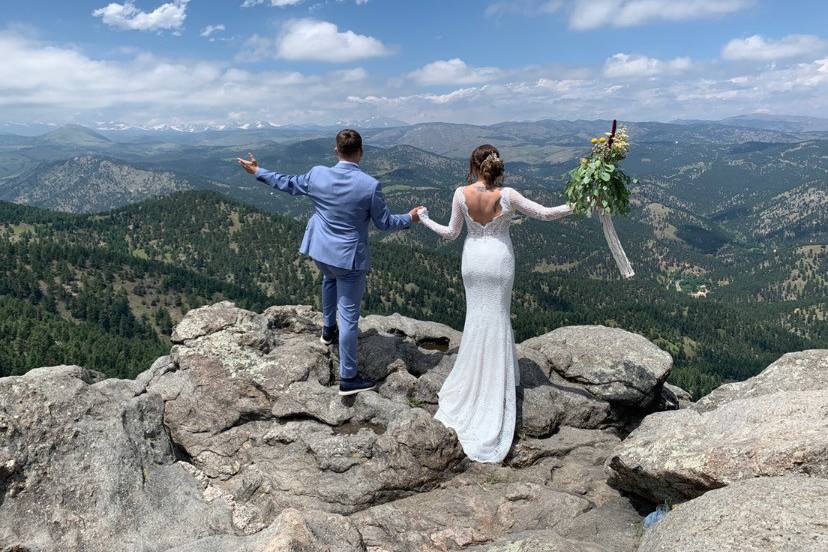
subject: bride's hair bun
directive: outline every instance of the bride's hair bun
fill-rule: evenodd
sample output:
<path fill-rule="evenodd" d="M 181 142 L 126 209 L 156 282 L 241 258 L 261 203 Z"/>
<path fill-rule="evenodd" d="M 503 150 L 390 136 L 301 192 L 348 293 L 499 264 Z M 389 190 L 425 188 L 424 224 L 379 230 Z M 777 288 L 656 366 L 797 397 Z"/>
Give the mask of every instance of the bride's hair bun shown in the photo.
<path fill-rule="evenodd" d="M 505 171 L 505 167 L 497 149 L 493 146 L 487 144 L 477 147 L 472 154 L 470 161 L 469 182 L 471 183 L 478 178 L 483 180 L 489 186 L 501 186 Z"/>
<path fill-rule="evenodd" d="M 504 175 L 504 163 L 497 153 L 493 152 L 481 163 L 480 174 L 487 183 L 492 184 Z"/>

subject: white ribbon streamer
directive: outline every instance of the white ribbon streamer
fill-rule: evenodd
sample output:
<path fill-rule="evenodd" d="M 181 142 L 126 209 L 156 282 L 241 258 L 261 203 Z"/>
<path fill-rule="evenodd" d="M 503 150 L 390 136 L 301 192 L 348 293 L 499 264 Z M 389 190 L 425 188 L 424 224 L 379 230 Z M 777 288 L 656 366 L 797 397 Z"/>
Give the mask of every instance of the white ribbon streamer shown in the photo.
<path fill-rule="evenodd" d="M 615 230 L 614 225 L 610 216 L 604 213 L 600 213 L 600 217 L 605 237 L 613 257 L 623 277 L 628 279 L 633 277 L 635 273 L 622 246 Z"/>

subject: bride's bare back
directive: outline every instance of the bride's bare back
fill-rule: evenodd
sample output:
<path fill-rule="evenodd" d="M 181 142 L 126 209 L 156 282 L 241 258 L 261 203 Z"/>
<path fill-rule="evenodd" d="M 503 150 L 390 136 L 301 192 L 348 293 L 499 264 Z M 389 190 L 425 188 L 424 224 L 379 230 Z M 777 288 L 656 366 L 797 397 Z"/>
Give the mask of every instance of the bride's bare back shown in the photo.
<path fill-rule="evenodd" d="M 484 226 L 502 214 L 501 188 L 496 188 L 488 189 L 481 181 L 464 187 L 463 191 L 466 207 L 471 218 L 476 222 Z"/>

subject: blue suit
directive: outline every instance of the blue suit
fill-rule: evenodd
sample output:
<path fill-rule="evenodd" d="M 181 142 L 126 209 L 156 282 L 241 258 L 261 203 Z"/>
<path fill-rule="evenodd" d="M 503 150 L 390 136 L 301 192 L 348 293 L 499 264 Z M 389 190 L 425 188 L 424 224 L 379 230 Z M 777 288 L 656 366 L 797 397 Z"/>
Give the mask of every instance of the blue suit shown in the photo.
<path fill-rule="evenodd" d="M 322 296 L 324 324 L 329 327 L 335 326 L 337 310 L 339 315 L 340 343 L 340 377 L 349 379 L 357 375 L 357 342 L 360 307 L 365 285 L 365 275 L 371 266 L 368 233 L 370 221 L 380 230 L 396 230 L 409 228 L 412 222 L 410 215 L 395 215 L 390 212 L 378 181 L 365 173 L 354 163 L 341 161 L 332 167 L 316 166 L 306 174 L 293 176 L 280 174 L 259 168 L 256 172 L 256 178 L 270 186 L 293 195 L 306 195 L 311 199 L 314 209 L 307 226 L 299 252 L 314 259 L 323 275 Z"/>

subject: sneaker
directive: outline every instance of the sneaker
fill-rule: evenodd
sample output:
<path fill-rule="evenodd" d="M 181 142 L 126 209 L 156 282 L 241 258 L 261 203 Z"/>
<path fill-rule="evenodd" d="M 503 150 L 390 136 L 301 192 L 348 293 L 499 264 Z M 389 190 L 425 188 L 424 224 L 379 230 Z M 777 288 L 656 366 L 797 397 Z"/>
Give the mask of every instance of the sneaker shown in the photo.
<path fill-rule="evenodd" d="M 339 337 L 338 326 L 326 327 L 323 326 L 322 334 L 320 338 L 320 342 L 325 345 L 330 345 L 335 342 L 338 341 Z"/>
<path fill-rule="evenodd" d="M 364 391 L 372 390 L 376 388 L 376 381 L 369 379 L 364 379 L 357 376 L 350 379 L 341 379 L 340 384 L 339 395 L 346 396 L 355 394 Z"/>

